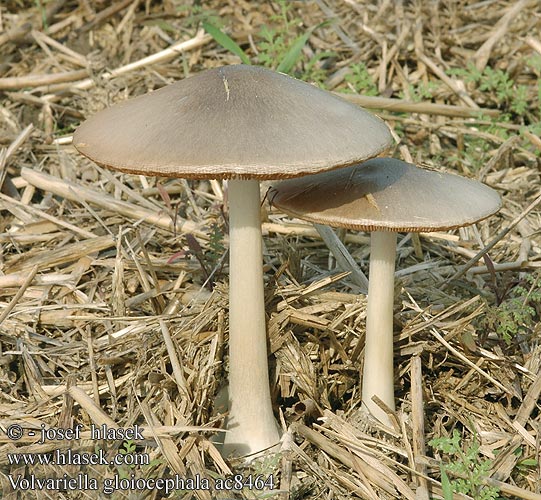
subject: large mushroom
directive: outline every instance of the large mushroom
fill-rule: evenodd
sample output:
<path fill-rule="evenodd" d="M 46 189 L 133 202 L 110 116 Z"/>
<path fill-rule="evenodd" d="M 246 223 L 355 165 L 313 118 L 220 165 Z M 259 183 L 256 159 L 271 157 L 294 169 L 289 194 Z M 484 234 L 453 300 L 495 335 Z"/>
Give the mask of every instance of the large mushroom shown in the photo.
<path fill-rule="evenodd" d="M 396 233 L 446 230 L 472 224 L 495 213 L 501 206 L 499 195 L 492 189 L 476 181 L 455 175 L 422 169 L 396 159 L 376 158 L 359 165 L 303 178 L 287 180 L 274 185 L 269 195 L 271 203 L 287 214 L 316 223 L 371 232 L 371 246 L 362 392 L 362 400 L 365 408 L 383 423 L 390 423 L 388 416 L 372 399 L 375 394 L 392 411 L 395 407 L 393 377 L 393 305 L 396 246 Z"/>
<path fill-rule="evenodd" d="M 229 409 L 223 453 L 241 455 L 254 453 L 278 444 L 279 435 L 271 404 L 268 373 L 262 263 L 259 180 L 296 177 L 349 165 L 377 155 L 392 145 L 392 135 L 382 121 L 356 106 L 304 82 L 260 67 L 238 65 L 211 69 L 148 94 L 115 105 L 96 114 L 81 125 L 74 134 L 74 145 L 83 154 L 97 163 L 128 173 L 171 177 L 228 179 L 230 243 L 229 374 Z"/>

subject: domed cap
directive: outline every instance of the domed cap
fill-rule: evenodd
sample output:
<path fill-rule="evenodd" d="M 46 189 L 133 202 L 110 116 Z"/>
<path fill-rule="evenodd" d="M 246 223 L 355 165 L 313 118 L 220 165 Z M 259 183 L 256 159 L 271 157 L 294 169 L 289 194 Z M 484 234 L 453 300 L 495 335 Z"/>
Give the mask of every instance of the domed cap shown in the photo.
<path fill-rule="evenodd" d="M 401 232 L 413 232 L 445 230 L 472 224 L 498 211 L 501 205 L 500 197 L 494 190 L 476 181 L 455 175 L 422 169 L 411 164 L 393 158 L 377 158 L 355 166 L 302 178 L 283 181 L 275 185 L 268 194 L 271 203 L 288 214 L 316 223 L 367 231 L 383 230 Z"/>
<path fill-rule="evenodd" d="M 148 175 L 194 178 L 249 178 L 268 179 L 294 177 L 348 165 L 373 157 L 390 147 L 393 142 L 389 129 L 381 120 L 361 108 L 316 87 L 279 73 L 256 66 L 235 65 L 208 70 L 145 95 L 115 105 L 96 114 L 83 123 L 74 134 L 74 146 L 83 154 L 99 164 L 127 172 Z"/>

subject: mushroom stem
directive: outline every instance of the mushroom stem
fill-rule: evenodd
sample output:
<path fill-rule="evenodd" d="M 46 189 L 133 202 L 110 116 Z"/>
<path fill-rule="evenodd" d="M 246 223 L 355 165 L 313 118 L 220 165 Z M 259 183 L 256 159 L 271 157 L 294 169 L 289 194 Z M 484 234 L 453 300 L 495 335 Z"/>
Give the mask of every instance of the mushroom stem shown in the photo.
<path fill-rule="evenodd" d="M 388 231 L 373 231 L 371 235 L 370 266 L 365 345 L 364 364 L 362 386 L 362 400 L 366 409 L 382 423 L 390 425 L 389 416 L 371 399 L 375 395 L 380 399 L 391 409 L 395 410 L 394 395 L 393 356 L 393 313 L 394 291 L 394 278 L 396 251 L 396 233 Z"/>
<path fill-rule="evenodd" d="M 229 180 L 228 187 L 230 235 L 229 336 L 229 408 L 223 452 L 225 456 L 232 454 L 239 455 L 252 454 L 273 446 L 279 442 L 280 437 L 277 425 L 272 409 L 269 384 L 267 353 L 262 256 L 262 238 L 261 229 L 259 180 Z"/>

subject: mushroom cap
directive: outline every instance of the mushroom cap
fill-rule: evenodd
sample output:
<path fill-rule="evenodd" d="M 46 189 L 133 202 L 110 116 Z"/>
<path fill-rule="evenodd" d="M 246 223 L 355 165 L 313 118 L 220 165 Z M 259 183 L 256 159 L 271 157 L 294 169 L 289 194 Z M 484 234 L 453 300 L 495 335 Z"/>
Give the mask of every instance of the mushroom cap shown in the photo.
<path fill-rule="evenodd" d="M 294 177 L 352 164 L 375 156 L 393 144 L 392 135 L 383 121 L 359 107 L 314 86 L 277 72 L 255 66 L 233 65 L 208 70 L 144 95 L 119 103 L 96 114 L 84 122 L 75 132 L 73 142 L 77 150 L 97 163 L 130 173 L 191 178 L 245 178 L 270 179 Z"/>
<path fill-rule="evenodd" d="M 456 175 L 423 169 L 411 164 L 392 158 L 376 158 L 361 164 L 338 170 L 280 182 L 273 186 L 269 193 L 271 203 L 290 215 L 316 223 L 359 230 L 374 231 L 418 232 L 450 229 L 475 223 L 498 211 L 501 205 L 500 197 L 494 190 L 479 182 Z"/>

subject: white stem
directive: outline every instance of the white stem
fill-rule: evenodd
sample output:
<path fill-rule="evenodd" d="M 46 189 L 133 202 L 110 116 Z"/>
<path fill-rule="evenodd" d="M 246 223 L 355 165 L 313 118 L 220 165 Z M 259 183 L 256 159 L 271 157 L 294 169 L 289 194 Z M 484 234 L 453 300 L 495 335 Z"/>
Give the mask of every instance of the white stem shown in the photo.
<path fill-rule="evenodd" d="M 259 182 L 255 180 L 229 180 L 228 188 L 230 237 L 229 332 L 229 413 L 223 451 L 224 457 L 231 454 L 243 455 L 257 452 L 277 444 L 280 438 L 271 403 L 268 370 L 262 258 L 262 245 Z"/>
<path fill-rule="evenodd" d="M 394 278 L 396 251 L 396 232 L 375 231 L 371 233 L 371 246 L 367 313 L 364 364 L 362 387 L 362 400 L 365 408 L 381 422 L 390 425 L 390 420 L 387 414 L 377 405 L 372 400 L 372 396 L 377 395 L 391 410 L 395 409 L 394 394 L 393 355 L 393 320 Z"/>

